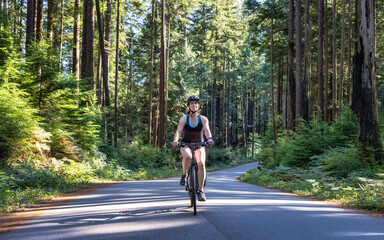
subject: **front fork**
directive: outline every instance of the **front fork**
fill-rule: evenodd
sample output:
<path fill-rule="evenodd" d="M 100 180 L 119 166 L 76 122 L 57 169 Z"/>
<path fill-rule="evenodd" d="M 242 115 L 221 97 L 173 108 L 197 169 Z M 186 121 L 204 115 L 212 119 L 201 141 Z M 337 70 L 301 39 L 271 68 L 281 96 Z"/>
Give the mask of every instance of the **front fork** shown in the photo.
<path fill-rule="evenodd" d="M 196 188 L 198 194 L 201 191 L 199 186 L 198 173 L 198 165 L 195 163 L 192 164 L 195 166 L 196 166 L 196 177 L 195 175 L 196 183 Z M 186 191 L 192 190 L 190 188 L 190 183 L 189 185 L 190 180 L 191 170 L 192 172 L 191 167 L 190 167 L 187 172 L 187 174 L 188 174 L 186 178 L 187 178 L 186 185 Z"/>

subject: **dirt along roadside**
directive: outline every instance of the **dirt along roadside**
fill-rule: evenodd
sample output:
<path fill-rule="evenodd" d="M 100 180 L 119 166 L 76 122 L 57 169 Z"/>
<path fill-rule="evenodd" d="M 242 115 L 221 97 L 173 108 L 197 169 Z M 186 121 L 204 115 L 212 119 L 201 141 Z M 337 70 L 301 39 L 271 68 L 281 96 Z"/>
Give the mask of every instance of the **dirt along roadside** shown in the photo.
<path fill-rule="evenodd" d="M 71 200 L 73 200 L 83 195 L 88 194 L 98 189 L 107 187 L 115 184 L 120 182 L 112 182 L 110 183 L 102 183 L 78 190 L 74 192 L 65 194 L 32 206 L 32 207 L 24 209 L 1 216 L 0 217 L 0 234 L 8 232 L 21 226 L 27 222 L 35 218 L 44 214 L 48 210 L 56 208 L 62 205 Z"/>

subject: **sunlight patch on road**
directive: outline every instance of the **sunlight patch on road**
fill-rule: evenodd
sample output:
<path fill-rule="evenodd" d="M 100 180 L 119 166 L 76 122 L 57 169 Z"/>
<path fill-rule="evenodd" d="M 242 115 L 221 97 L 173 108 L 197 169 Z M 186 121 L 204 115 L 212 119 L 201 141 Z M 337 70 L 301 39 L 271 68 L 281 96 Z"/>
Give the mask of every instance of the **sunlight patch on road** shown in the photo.
<path fill-rule="evenodd" d="M 164 229 L 171 229 L 177 227 L 187 227 L 191 225 L 198 224 L 198 219 L 189 218 L 187 219 L 180 219 L 176 222 L 172 221 L 153 221 L 149 220 L 145 221 L 135 222 L 135 224 L 128 224 L 125 222 L 116 222 L 108 224 L 104 224 L 89 226 L 85 226 L 77 227 L 73 228 L 71 237 L 98 236 L 96 235 L 105 236 L 119 234 L 126 234 L 139 232 L 152 231 L 156 230 L 157 231 Z"/>
<path fill-rule="evenodd" d="M 309 207 L 295 206 L 281 206 L 278 208 L 283 209 L 295 211 L 305 211 L 310 212 L 314 211 L 319 212 L 332 212 L 332 216 L 334 216 L 335 213 L 333 212 L 345 212 L 345 210 L 332 207 L 325 207 L 324 205 L 322 206 L 317 207 L 313 206 Z"/>
<path fill-rule="evenodd" d="M 346 233 L 342 233 L 339 235 L 343 236 L 354 237 L 371 236 L 384 236 L 384 233 L 380 232 L 375 232 L 377 233 L 371 232 L 373 233 L 356 232 L 350 232 Z"/>
<path fill-rule="evenodd" d="M 229 194 L 230 196 L 241 195 L 249 195 L 247 196 L 254 195 L 262 196 L 271 195 L 284 195 L 283 193 L 277 192 L 267 192 L 269 193 L 263 192 L 247 191 L 239 190 L 241 191 L 231 190 L 224 190 L 214 189 L 211 189 L 207 190 L 207 193 L 216 193 Z"/>
<path fill-rule="evenodd" d="M 329 207 L 325 207 L 323 204 L 315 202 L 302 200 L 283 200 L 261 199 L 244 199 L 216 198 L 210 198 L 203 205 L 270 205 L 279 206 L 279 208 L 284 208 L 289 210 L 310 211 L 338 211 L 344 211 L 346 210 L 335 208 Z M 306 204 L 309 207 L 301 207 Z"/>

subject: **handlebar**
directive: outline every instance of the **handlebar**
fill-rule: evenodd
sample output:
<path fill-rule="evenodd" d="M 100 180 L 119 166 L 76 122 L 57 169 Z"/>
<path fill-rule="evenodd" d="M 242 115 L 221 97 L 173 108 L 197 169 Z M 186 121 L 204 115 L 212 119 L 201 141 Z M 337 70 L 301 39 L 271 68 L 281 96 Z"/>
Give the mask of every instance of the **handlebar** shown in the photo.
<path fill-rule="evenodd" d="M 178 147 L 193 146 L 207 146 L 208 144 L 208 142 L 191 143 L 188 143 L 182 142 L 178 144 Z"/>

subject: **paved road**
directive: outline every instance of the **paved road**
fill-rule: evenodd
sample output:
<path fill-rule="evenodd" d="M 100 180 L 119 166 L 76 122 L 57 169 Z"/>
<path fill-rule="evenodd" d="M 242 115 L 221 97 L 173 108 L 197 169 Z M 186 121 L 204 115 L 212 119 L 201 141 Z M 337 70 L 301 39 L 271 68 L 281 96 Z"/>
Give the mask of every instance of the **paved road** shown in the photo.
<path fill-rule="evenodd" d="M 240 182 L 235 179 L 247 170 L 256 167 L 255 163 L 215 172 L 209 174 L 206 192 L 208 200 L 204 203 L 199 203 L 197 216 L 193 216 L 192 209 L 188 207 L 189 203 L 186 192 L 178 184 L 179 178 L 149 181 L 125 182 L 101 189 L 72 201 L 61 207 L 50 211 L 30 222 L 23 227 L 6 234 L 0 235 L 0 239 L 15 240 L 40 240 L 85 239 L 89 240 L 100 239 L 184 239 L 210 239 L 246 239 L 259 240 L 270 239 L 277 240 L 290 239 L 294 240 L 305 239 L 311 240 L 316 239 L 322 240 L 333 239 L 365 239 L 369 240 L 378 239 L 384 240 L 384 219 L 373 217 L 326 205 L 320 202 L 311 201 L 279 192 L 258 187 L 250 184 Z"/>

